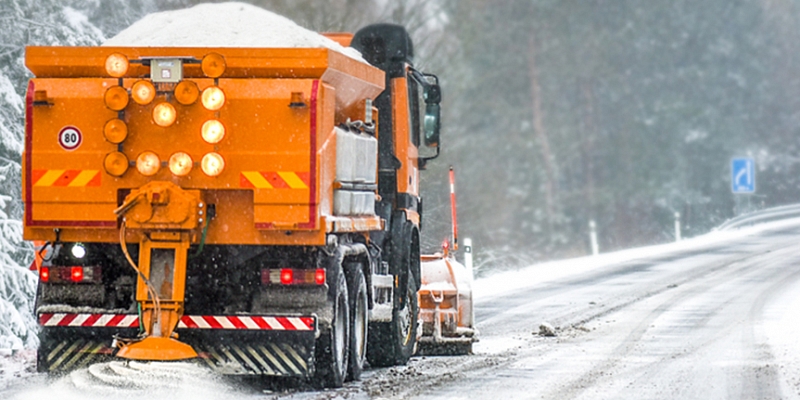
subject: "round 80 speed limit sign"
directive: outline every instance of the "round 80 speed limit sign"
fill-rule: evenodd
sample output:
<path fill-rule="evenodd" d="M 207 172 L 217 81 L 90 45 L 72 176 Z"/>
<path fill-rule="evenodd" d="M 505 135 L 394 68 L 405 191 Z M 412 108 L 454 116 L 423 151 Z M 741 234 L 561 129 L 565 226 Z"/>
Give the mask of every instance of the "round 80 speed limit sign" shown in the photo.
<path fill-rule="evenodd" d="M 67 151 L 71 151 L 77 149 L 81 145 L 82 141 L 82 134 L 78 128 L 70 126 L 68 126 L 61 129 L 58 135 L 58 141 L 60 146 Z"/>

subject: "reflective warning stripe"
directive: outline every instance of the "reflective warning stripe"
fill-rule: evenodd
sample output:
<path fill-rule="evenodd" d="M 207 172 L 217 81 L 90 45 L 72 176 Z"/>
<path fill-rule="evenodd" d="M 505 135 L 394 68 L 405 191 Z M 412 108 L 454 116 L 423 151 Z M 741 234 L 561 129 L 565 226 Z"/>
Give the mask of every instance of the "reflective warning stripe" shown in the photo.
<path fill-rule="evenodd" d="M 285 329 L 278 319 L 274 318 L 264 318 L 265 322 L 269 325 L 270 329 L 279 330 L 283 330 Z"/>
<path fill-rule="evenodd" d="M 99 170 L 57 170 L 33 170 L 31 178 L 34 187 L 75 187 L 100 186 L 101 182 L 101 175 Z"/>
<path fill-rule="evenodd" d="M 288 343 L 272 343 L 265 345 L 253 345 L 245 343 L 227 344 L 227 345 L 199 343 L 193 346 L 202 360 L 213 370 L 226 375 L 254 375 L 252 374 L 279 376 L 307 376 L 309 372 L 308 366 L 312 358 L 312 352 L 302 346 L 294 346 Z"/>
<path fill-rule="evenodd" d="M 271 189 L 273 188 L 265 178 L 260 173 L 253 171 L 246 171 L 241 174 L 245 178 L 245 182 L 250 184 L 253 187 L 259 189 Z M 247 186 L 242 185 L 243 188 Z"/>
<path fill-rule="evenodd" d="M 305 172 L 281 171 L 242 171 L 240 178 L 240 187 L 262 189 L 309 189 L 309 173 Z"/>
<path fill-rule="evenodd" d="M 242 329 L 261 329 L 258 324 L 255 323 L 252 318 L 243 318 L 239 320 L 244 324 L 245 328 Z"/>
<path fill-rule="evenodd" d="M 139 324 L 139 319 L 137 315 L 133 314 L 97 314 L 75 313 L 43 313 L 39 315 L 39 322 L 41 326 L 50 327 L 56 326 L 63 327 L 107 327 L 130 328 L 138 328 Z"/>
<path fill-rule="evenodd" d="M 278 171 L 277 174 L 288 184 L 290 188 L 295 189 L 307 189 L 308 187 L 295 172 L 286 172 Z"/>
<path fill-rule="evenodd" d="M 34 186 L 51 186 L 64 172 L 64 170 L 46 170 L 43 174 L 39 179 L 35 181 Z M 35 171 L 35 173 L 39 171 Z"/>
<path fill-rule="evenodd" d="M 216 329 L 243 330 L 277 330 L 300 331 L 314 331 L 316 326 L 314 317 L 281 317 L 259 316 L 191 316 L 183 315 L 177 328 Z"/>
<path fill-rule="evenodd" d="M 239 330 L 271 330 L 294 331 L 314 331 L 316 327 L 316 319 L 312 317 L 255 316 L 195 316 L 183 315 L 177 328 L 212 329 Z M 128 328 L 138 328 L 139 324 L 138 314 L 99 314 L 77 313 L 41 313 L 39 317 L 40 326 L 51 327 L 105 327 Z"/>
<path fill-rule="evenodd" d="M 90 363 L 104 361 L 109 359 L 114 350 L 103 341 L 99 341 L 78 339 L 74 341 L 64 340 L 57 343 L 50 343 L 48 349 L 45 349 L 46 353 L 45 362 L 39 367 L 43 367 L 52 372 L 64 372 L 76 368 L 80 368 Z"/>
<path fill-rule="evenodd" d="M 87 186 L 95 177 L 99 175 L 99 170 L 85 170 L 80 172 L 68 186 L 75 187 Z"/>
<path fill-rule="evenodd" d="M 291 376 L 300 377 L 308 375 L 313 351 L 301 344 L 285 343 L 270 343 L 257 345 L 249 343 L 221 343 L 216 339 L 211 343 L 202 341 L 192 345 L 201 360 L 214 371 L 227 375 L 252 375 Z M 39 366 L 51 372 L 67 372 L 91 364 L 110 361 L 115 349 L 109 346 L 111 339 L 70 338 L 44 342 L 40 350 L 44 355 Z"/>

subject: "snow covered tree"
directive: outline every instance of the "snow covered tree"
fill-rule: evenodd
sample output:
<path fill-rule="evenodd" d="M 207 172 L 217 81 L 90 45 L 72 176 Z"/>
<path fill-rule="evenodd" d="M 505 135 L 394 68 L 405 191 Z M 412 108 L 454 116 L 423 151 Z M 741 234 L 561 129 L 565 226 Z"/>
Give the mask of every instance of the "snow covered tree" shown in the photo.
<path fill-rule="evenodd" d="M 24 98 L 27 80 L 30 76 L 24 65 L 24 49 L 26 45 L 96 45 L 104 39 L 102 32 L 88 21 L 85 11 L 98 6 L 94 1 L 18 0 L 0 3 L 0 14 L 4 29 L 0 30 L 0 116 L 0 348 L 12 348 L 33 347 L 37 346 L 36 323 L 33 312 L 33 303 L 37 282 L 36 276 L 26 267 L 32 262 L 33 254 L 31 246 L 22 240 L 21 159 L 24 143 Z"/>

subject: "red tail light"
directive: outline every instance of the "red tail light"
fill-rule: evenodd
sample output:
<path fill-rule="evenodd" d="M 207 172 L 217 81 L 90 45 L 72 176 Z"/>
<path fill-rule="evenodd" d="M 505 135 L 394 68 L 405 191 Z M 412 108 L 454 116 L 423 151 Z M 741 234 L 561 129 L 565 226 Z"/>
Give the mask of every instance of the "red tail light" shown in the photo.
<path fill-rule="evenodd" d="M 318 285 L 322 285 L 324 284 L 326 280 L 326 276 L 325 271 L 324 269 L 317 269 L 315 273 L 315 283 Z"/>
<path fill-rule="evenodd" d="M 50 268 L 48 267 L 41 267 L 40 271 L 40 280 L 43 282 L 49 282 L 50 274 Z"/>
<path fill-rule="evenodd" d="M 280 283 L 286 285 L 292 284 L 294 279 L 293 277 L 294 275 L 293 270 L 289 269 L 282 269 L 280 275 Z"/>
<path fill-rule="evenodd" d="M 70 278 L 73 282 L 79 282 L 83 281 L 84 278 L 84 274 L 83 267 L 71 267 L 71 271 Z"/>

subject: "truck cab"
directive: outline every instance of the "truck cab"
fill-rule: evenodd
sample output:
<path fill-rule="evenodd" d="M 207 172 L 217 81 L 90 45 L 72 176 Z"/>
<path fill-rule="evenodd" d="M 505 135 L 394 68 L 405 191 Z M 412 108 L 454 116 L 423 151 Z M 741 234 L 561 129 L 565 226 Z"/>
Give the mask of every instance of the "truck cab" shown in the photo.
<path fill-rule="evenodd" d="M 381 264 L 378 273 L 398 278 L 392 285 L 393 301 L 389 304 L 376 305 L 371 312 L 370 343 L 377 345 L 368 347 L 370 365 L 387 365 L 406 362 L 413 352 L 416 343 L 418 308 L 416 293 L 421 282 L 420 263 L 420 235 L 422 212 L 422 199 L 419 186 L 421 169 L 439 154 L 439 126 L 441 93 L 436 76 L 422 74 L 413 67 L 413 44 L 406 30 L 401 26 L 390 24 L 376 24 L 361 29 L 354 36 L 350 45 L 361 52 L 365 59 L 385 72 L 385 90 L 374 101 L 379 115 L 378 152 L 378 200 L 375 206 L 376 212 L 387 224 L 384 230 L 370 233 L 372 242 L 381 244 Z M 436 151 L 432 156 L 422 157 L 420 149 L 424 145 Z"/>

